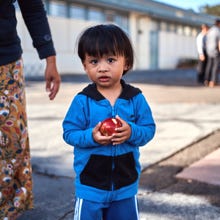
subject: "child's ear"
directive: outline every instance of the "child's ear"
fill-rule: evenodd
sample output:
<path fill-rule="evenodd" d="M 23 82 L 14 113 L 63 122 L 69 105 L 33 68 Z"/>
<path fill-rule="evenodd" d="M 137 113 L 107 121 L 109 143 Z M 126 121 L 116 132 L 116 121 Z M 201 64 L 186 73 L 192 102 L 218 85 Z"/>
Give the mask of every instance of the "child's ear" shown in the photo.
<path fill-rule="evenodd" d="M 126 58 L 125 60 L 124 67 L 124 71 L 128 71 L 130 69 L 130 65 L 128 60 Z"/>
<path fill-rule="evenodd" d="M 127 64 L 125 64 L 124 69 L 124 71 L 127 71 L 129 68 Z"/>

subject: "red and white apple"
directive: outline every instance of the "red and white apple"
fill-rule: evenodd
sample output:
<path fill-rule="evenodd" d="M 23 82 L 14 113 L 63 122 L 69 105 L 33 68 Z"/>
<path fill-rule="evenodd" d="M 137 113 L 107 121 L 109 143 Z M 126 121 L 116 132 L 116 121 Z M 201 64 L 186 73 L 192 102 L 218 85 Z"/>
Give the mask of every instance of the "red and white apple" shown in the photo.
<path fill-rule="evenodd" d="M 109 118 L 105 119 L 105 120 L 101 122 L 100 131 L 102 135 L 106 136 L 110 136 L 114 134 L 115 133 L 116 133 L 115 129 L 121 127 L 122 125 L 121 121 L 119 119 L 115 118 Z"/>

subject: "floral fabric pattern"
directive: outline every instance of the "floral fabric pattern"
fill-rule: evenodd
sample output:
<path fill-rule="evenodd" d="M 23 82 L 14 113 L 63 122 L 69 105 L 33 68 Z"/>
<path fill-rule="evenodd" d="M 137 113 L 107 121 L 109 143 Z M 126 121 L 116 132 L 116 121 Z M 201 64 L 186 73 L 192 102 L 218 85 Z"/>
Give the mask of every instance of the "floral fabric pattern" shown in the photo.
<path fill-rule="evenodd" d="M 32 200 L 32 173 L 30 161 L 30 154 L 27 124 L 26 108 L 25 89 L 23 71 L 23 63 L 21 59 L 5 66 L 0 66 L 0 219 L 5 220 L 14 220 L 18 214 L 33 207 Z"/>

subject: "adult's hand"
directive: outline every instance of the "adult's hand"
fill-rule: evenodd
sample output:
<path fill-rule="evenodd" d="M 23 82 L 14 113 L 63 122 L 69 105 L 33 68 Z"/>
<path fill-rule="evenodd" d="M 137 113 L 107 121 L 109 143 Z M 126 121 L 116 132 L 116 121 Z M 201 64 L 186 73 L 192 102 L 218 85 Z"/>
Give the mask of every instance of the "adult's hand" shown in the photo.
<path fill-rule="evenodd" d="M 56 58 L 55 56 L 51 56 L 46 58 L 46 64 L 45 75 L 46 87 L 46 91 L 49 92 L 49 99 L 52 100 L 54 99 L 59 90 L 60 85 L 61 81 L 60 75 L 59 74 L 57 70 L 56 62 Z"/>

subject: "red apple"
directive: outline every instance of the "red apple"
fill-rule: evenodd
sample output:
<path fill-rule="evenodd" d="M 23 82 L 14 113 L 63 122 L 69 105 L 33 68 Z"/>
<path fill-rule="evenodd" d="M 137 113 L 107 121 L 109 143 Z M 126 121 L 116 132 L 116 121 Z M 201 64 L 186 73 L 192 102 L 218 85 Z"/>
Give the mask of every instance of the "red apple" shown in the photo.
<path fill-rule="evenodd" d="M 102 135 L 106 136 L 110 136 L 116 132 L 115 129 L 121 127 L 122 125 L 121 121 L 119 119 L 115 118 L 108 118 L 103 121 L 102 122 L 100 127 L 100 131 Z"/>

